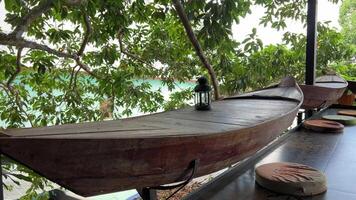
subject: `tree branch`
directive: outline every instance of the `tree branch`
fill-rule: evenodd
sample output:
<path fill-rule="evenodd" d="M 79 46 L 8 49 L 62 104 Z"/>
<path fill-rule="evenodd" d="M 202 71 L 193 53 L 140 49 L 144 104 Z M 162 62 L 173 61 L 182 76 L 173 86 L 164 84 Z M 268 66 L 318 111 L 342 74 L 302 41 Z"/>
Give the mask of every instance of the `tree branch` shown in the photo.
<path fill-rule="evenodd" d="M 193 31 L 186 14 L 182 5 L 179 0 L 172 0 L 175 8 L 180 19 L 183 24 L 184 27 L 188 37 L 190 40 L 198 56 L 206 69 L 207 69 L 211 79 L 213 85 L 214 91 L 215 100 L 217 100 L 220 98 L 219 91 L 219 85 L 214 70 L 208 61 Z"/>
<path fill-rule="evenodd" d="M 77 68 L 79 69 L 75 72 L 73 81 L 73 85 L 72 90 L 75 91 L 77 86 L 77 80 L 78 74 L 80 70 L 80 68 Z"/>
<path fill-rule="evenodd" d="M 77 66 L 77 65 L 73 67 L 71 73 L 69 84 L 68 88 L 71 89 L 72 88 L 72 84 L 75 71 L 75 70 Z"/>
<path fill-rule="evenodd" d="M 56 104 L 58 108 L 59 107 L 65 102 L 68 102 L 68 97 L 69 93 L 73 91 L 74 90 L 73 83 L 74 78 L 76 71 L 76 67 L 77 69 L 78 65 L 75 65 L 72 69 L 70 74 L 70 78 L 68 86 L 68 90 L 66 91 L 65 92 L 61 101 L 59 104 Z M 80 71 L 80 66 L 79 69 Z"/>
<path fill-rule="evenodd" d="M 36 43 L 36 42 L 29 41 L 22 38 L 18 39 L 13 37 L 13 36 L 5 34 L 0 32 L 0 44 L 5 45 L 15 46 L 19 48 L 27 48 L 40 50 L 45 51 L 51 54 L 55 55 L 59 57 L 68 58 L 75 60 L 78 65 L 85 71 L 92 76 L 96 78 L 100 79 L 100 77 L 92 72 L 89 67 L 80 61 L 80 57 L 79 56 L 75 54 L 71 54 L 52 49 L 46 45 Z"/>
<path fill-rule="evenodd" d="M 23 18 L 19 24 L 11 34 L 7 34 L 0 32 L 0 44 L 4 45 L 15 46 L 19 48 L 27 48 L 40 50 L 45 51 L 56 56 L 66 58 L 70 58 L 76 61 L 80 68 L 96 78 L 100 78 L 90 70 L 90 68 L 80 61 L 80 56 L 82 56 L 86 46 L 89 40 L 92 30 L 90 22 L 89 17 L 85 12 L 84 15 L 84 19 L 86 30 L 84 38 L 80 48 L 77 54 L 72 54 L 56 50 L 49 47 L 49 46 L 30 41 L 23 38 L 22 35 L 33 20 L 34 20 L 38 17 L 49 10 L 53 4 L 53 0 L 47 0 L 34 8 Z M 71 5 L 83 4 L 84 0 L 74 0 L 70 1 L 66 1 Z"/>
<path fill-rule="evenodd" d="M 144 60 L 138 56 L 126 50 L 123 45 L 122 39 L 123 31 L 120 29 L 118 32 L 118 37 L 120 52 L 144 64 L 148 64 L 149 66 L 149 63 L 148 63 Z"/>
<path fill-rule="evenodd" d="M 20 21 L 14 30 L 11 34 L 12 35 L 19 39 L 20 38 L 22 37 L 23 33 L 27 31 L 28 26 L 35 20 L 43 14 L 47 12 L 52 8 L 54 1 L 55 0 L 48 0 L 44 1 L 40 1 L 40 3 L 32 9 L 23 17 L 22 17 Z M 70 6 L 74 6 L 81 5 L 87 2 L 86 1 L 86 0 L 68 0 L 63 3 Z"/>
<path fill-rule="evenodd" d="M 90 75 L 98 79 L 101 79 L 101 77 L 91 71 L 89 67 L 82 62 L 81 61 L 79 57 L 78 56 L 75 60 L 78 66 Z"/>
<path fill-rule="evenodd" d="M 24 110 L 22 106 L 27 104 L 22 102 L 18 92 L 11 84 L 19 73 L 20 73 L 21 69 L 21 54 L 23 49 L 21 46 L 18 50 L 17 54 L 16 67 L 16 71 L 11 76 L 7 82 L 6 85 L 4 84 L 3 83 L 4 87 L 3 87 L 8 96 L 10 97 L 10 94 L 5 90 L 7 89 L 15 98 L 15 103 L 16 105 L 22 113 L 26 116 L 32 127 L 33 127 L 33 123 L 30 117 L 26 111 Z"/>
<path fill-rule="evenodd" d="M 19 48 L 27 48 L 40 50 L 45 51 L 49 53 L 57 56 L 60 57 L 75 59 L 78 58 L 76 57 L 78 56 L 67 53 L 55 50 L 51 48 L 46 45 L 41 44 L 21 38 L 17 38 L 10 34 L 7 34 L 0 32 L 0 44 L 3 45 L 15 46 Z"/>
<path fill-rule="evenodd" d="M 34 128 L 34 124 L 31 119 L 27 112 L 24 110 L 22 106 L 25 105 L 21 100 L 19 95 L 18 91 L 13 88 L 12 86 L 8 87 L 8 86 L 1 85 L 1 86 L 4 90 L 9 98 L 11 98 L 11 95 L 15 97 L 15 99 L 14 104 L 18 107 L 19 111 L 23 113 L 27 118 L 32 128 L 33 126 Z"/>
<path fill-rule="evenodd" d="M 92 28 L 90 22 L 89 16 L 85 13 L 83 11 L 84 16 L 83 16 L 85 24 L 86 29 L 84 38 L 82 42 L 81 46 L 77 54 L 79 56 L 81 56 L 83 53 L 88 42 L 92 32 Z"/>
<path fill-rule="evenodd" d="M 21 54 L 23 49 L 21 46 L 18 50 L 17 55 L 16 65 L 16 69 L 14 73 L 15 74 L 12 74 L 8 80 L 6 85 L 8 86 L 6 87 L 11 87 L 11 84 L 18 74 L 20 73 L 21 69 Z"/>
<path fill-rule="evenodd" d="M 12 35 L 13 35 L 17 38 L 21 38 L 23 33 L 26 31 L 31 22 L 33 22 L 33 21 L 44 13 L 50 10 L 52 6 L 54 1 L 52 0 L 47 0 L 39 3 L 39 5 L 38 5 L 31 10 L 30 10 L 28 14 L 24 16 L 11 34 Z"/>
<path fill-rule="evenodd" d="M 87 0 L 66 0 L 64 1 L 66 5 L 70 6 L 74 6 L 85 5 L 87 2 Z"/>

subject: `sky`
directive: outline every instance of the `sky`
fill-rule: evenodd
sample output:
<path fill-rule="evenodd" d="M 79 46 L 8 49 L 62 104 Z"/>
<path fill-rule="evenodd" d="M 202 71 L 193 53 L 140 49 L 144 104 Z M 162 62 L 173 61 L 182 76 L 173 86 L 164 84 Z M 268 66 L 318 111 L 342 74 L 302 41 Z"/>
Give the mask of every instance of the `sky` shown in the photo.
<path fill-rule="evenodd" d="M 262 7 L 258 6 L 254 6 L 251 10 L 251 14 L 242 20 L 241 20 L 239 25 L 233 25 L 232 29 L 233 33 L 233 38 L 237 40 L 237 41 L 241 41 L 245 38 L 247 34 L 251 33 L 252 28 L 256 27 L 258 36 L 262 40 L 265 45 L 272 44 L 280 43 L 284 32 L 288 31 L 296 33 L 306 33 L 306 29 L 299 23 L 289 21 L 285 30 L 278 31 L 274 29 L 260 25 L 259 24 L 259 18 L 263 16 L 264 11 Z M 340 27 L 338 21 L 340 4 L 334 4 L 326 0 L 318 0 L 318 21 L 331 21 L 330 25 L 340 30 Z M 0 25 L 1 29 L 5 32 L 9 32 L 11 27 L 6 23 L 4 22 L 5 16 L 4 1 L 0 1 Z"/>
<path fill-rule="evenodd" d="M 302 33 L 306 34 L 306 28 L 303 27 L 301 23 L 298 23 L 294 21 L 288 21 L 286 30 L 278 31 L 269 27 L 264 27 L 263 25 L 259 25 L 259 20 L 263 15 L 264 9 L 260 6 L 255 6 L 251 9 L 252 13 L 242 20 L 241 20 L 239 25 L 232 26 L 233 38 L 239 41 L 243 40 L 246 36 L 252 32 L 252 28 L 257 27 L 257 34 L 266 46 L 268 44 L 273 44 L 280 43 L 282 38 L 283 33 L 287 31 L 295 33 Z M 318 0 L 318 10 L 317 15 L 318 21 L 331 21 L 330 25 L 337 29 L 341 29 L 338 21 L 339 15 L 339 8 L 342 3 L 336 4 L 331 3 L 327 0 Z"/>

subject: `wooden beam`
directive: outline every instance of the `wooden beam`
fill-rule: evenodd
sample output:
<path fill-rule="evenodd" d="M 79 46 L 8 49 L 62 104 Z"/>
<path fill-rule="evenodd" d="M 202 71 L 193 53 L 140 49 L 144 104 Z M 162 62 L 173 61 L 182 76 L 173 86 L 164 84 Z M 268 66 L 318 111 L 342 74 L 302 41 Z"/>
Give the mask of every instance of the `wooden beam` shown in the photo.
<path fill-rule="evenodd" d="M 308 0 L 308 4 L 307 23 L 307 36 L 306 57 L 306 63 L 305 84 L 307 85 L 314 85 L 315 79 L 316 58 L 317 54 L 316 48 L 317 38 L 317 0 Z"/>
<path fill-rule="evenodd" d="M 306 56 L 306 63 L 305 80 L 305 84 L 308 85 L 314 85 L 315 81 L 315 76 L 317 57 L 317 48 L 316 50 L 317 44 L 317 0 L 308 0 L 308 4 L 307 23 L 307 35 Z M 311 110 L 306 110 L 305 114 L 305 118 L 309 118 L 313 115 L 313 111 Z"/>

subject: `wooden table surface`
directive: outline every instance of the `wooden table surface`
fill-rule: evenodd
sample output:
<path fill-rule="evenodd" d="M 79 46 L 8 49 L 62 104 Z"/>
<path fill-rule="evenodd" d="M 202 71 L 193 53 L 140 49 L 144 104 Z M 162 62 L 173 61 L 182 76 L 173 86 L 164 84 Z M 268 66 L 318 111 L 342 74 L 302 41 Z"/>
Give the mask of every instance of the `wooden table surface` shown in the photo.
<path fill-rule="evenodd" d="M 190 200 L 194 199 L 215 200 L 234 200 L 238 199 L 259 200 L 298 200 L 302 199 L 325 200 L 356 200 L 356 126 L 346 126 L 344 132 L 339 134 L 327 134 L 311 132 L 301 128 L 301 129 L 291 132 L 289 136 L 276 148 L 262 157 L 262 159 L 258 159 L 237 170 L 233 168 L 230 171 L 236 170 L 234 173 L 227 171 L 219 177 L 203 186 L 197 191 L 186 198 Z M 294 162 L 308 165 L 322 171 L 326 174 L 328 183 L 328 191 L 322 195 L 306 198 L 300 198 L 283 195 L 279 195 L 262 188 L 255 183 L 254 168 L 262 164 L 273 162 Z M 314 116 L 317 119 L 320 115 L 335 114 L 339 109 L 328 109 Z M 232 174 L 238 174 L 233 178 Z"/>

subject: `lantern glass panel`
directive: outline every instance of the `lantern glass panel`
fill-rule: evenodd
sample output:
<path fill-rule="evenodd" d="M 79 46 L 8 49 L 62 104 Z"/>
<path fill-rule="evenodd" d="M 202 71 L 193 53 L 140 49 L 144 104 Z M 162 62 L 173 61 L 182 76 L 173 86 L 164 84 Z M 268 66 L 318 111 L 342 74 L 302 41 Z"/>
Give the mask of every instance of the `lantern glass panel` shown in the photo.
<path fill-rule="evenodd" d="M 195 92 L 194 102 L 195 100 L 195 108 L 198 110 L 210 110 L 210 104 L 211 100 L 210 93 L 211 89 L 210 87 L 207 83 L 207 79 L 203 77 L 200 77 L 198 80 L 198 86 L 197 84 L 194 90 Z"/>
<path fill-rule="evenodd" d="M 206 106 L 207 102 L 207 92 L 204 92 L 203 95 L 203 102 Z"/>
<path fill-rule="evenodd" d="M 201 93 L 200 92 L 196 92 L 194 96 L 195 96 L 194 101 L 195 104 L 198 105 L 196 104 L 201 104 Z"/>

